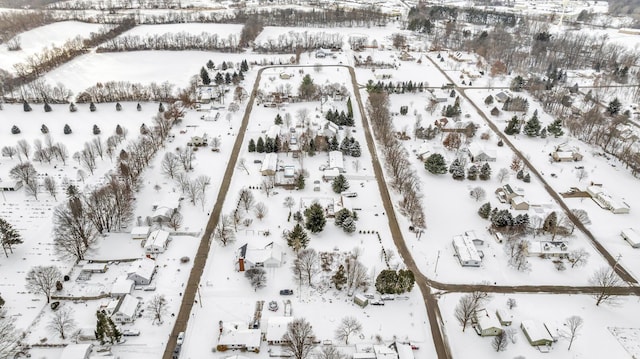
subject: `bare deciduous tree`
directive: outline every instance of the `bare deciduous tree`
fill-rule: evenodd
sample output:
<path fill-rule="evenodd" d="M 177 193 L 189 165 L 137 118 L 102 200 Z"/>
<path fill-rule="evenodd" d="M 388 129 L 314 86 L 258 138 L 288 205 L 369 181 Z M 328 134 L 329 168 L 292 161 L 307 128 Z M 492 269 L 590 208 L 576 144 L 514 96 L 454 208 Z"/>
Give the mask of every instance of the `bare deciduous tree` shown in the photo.
<path fill-rule="evenodd" d="M 76 327 L 76 323 L 71 310 L 65 307 L 63 307 L 55 312 L 53 317 L 49 323 L 47 327 L 58 333 L 63 340 L 67 338 L 65 337 Z"/>
<path fill-rule="evenodd" d="M 296 359 L 307 359 L 309 355 L 315 346 L 313 342 L 315 339 L 311 324 L 307 322 L 304 318 L 297 318 L 288 324 L 287 331 L 283 336 L 282 341 L 284 343 L 284 351 Z"/>
<path fill-rule="evenodd" d="M 162 173 L 168 176 L 173 179 L 179 171 L 180 167 L 180 161 L 178 157 L 171 152 L 166 152 L 161 162 Z"/>
<path fill-rule="evenodd" d="M 569 252 L 568 256 L 568 260 L 571 264 L 571 268 L 584 266 L 588 262 L 589 254 L 585 249 L 581 248 L 579 249 L 573 250 Z"/>
<path fill-rule="evenodd" d="M 344 340 L 346 346 L 348 345 L 349 337 L 352 335 L 356 335 L 362 331 L 362 326 L 360 322 L 356 318 L 351 316 L 346 316 L 348 317 L 343 317 L 340 324 L 336 330 L 335 334 L 335 338 L 341 341 Z"/>
<path fill-rule="evenodd" d="M 12 168 L 9 173 L 10 177 L 16 180 L 22 181 L 25 186 L 31 183 L 36 181 L 37 177 L 37 172 L 31 162 L 25 162 L 17 165 Z"/>
<path fill-rule="evenodd" d="M 492 344 L 493 348 L 498 352 L 506 350 L 506 348 L 508 344 L 508 340 L 507 333 L 503 330 L 498 335 L 494 336 L 494 338 Z"/>
<path fill-rule="evenodd" d="M 242 188 L 239 194 L 239 198 L 238 202 L 241 208 L 243 208 L 247 213 L 252 208 L 255 203 L 255 201 L 253 193 L 249 189 L 245 188 Z"/>
<path fill-rule="evenodd" d="M 57 195 L 58 191 L 57 184 L 53 176 L 46 176 L 43 181 L 43 186 L 46 191 L 53 197 L 54 197 L 54 200 L 57 200 Z"/>
<path fill-rule="evenodd" d="M 571 316 L 565 320 L 564 326 L 566 327 L 566 331 L 565 335 L 569 340 L 568 352 L 570 350 L 573 342 L 579 334 L 584 322 L 580 316 Z"/>
<path fill-rule="evenodd" d="M 96 239 L 96 229 L 88 216 L 80 198 L 71 198 L 65 203 L 57 207 L 54 211 L 54 244 L 57 250 L 64 256 L 71 257 L 77 260 L 82 260 L 89 249 Z"/>
<path fill-rule="evenodd" d="M 301 281 L 306 281 L 308 286 L 313 286 L 313 282 L 316 275 L 320 272 L 319 257 L 317 253 L 314 249 L 309 248 L 303 249 L 298 252 L 294 261 L 293 268 L 294 275 Z"/>
<path fill-rule="evenodd" d="M 517 302 L 515 298 L 508 298 L 507 303 L 508 308 L 511 309 L 512 309 L 517 306 Z"/>
<path fill-rule="evenodd" d="M 289 213 L 291 213 L 291 210 L 292 208 L 295 204 L 295 200 L 290 196 L 286 196 L 284 200 L 283 205 L 289 209 Z"/>
<path fill-rule="evenodd" d="M 14 358 L 15 354 L 19 351 L 19 337 L 17 332 L 15 328 L 15 319 L 6 315 L 6 311 L 0 308 L 0 358 Z M 340 359 L 338 358 L 322 358 L 325 359 Z"/>
<path fill-rule="evenodd" d="M 265 204 L 261 202 L 258 202 L 254 207 L 254 212 L 256 216 L 259 220 L 262 220 L 266 215 L 268 211 L 268 210 Z"/>
<path fill-rule="evenodd" d="M 48 304 L 50 302 L 51 294 L 56 287 L 56 282 L 62 278 L 62 274 L 56 266 L 36 266 L 31 268 L 26 277 L 26 288 L 33 292 L 45 295 Z"/>
<path fill-rule="evenodd" d="M 509 179 L 509 171 L 505 168 L 503 168 L 499 170 L 496 176 L 496 177 L 501 184 L 504 181 Z"/>
<path fill-rule="evenodd" d="M 266 271 L 262 268 L 252 268 L 245 271 L 245 277 L 249 279 L 251 284 L 255 291 L 266 286 L 267 277 L 266 276 Z"/>
<path fill-rule="evenodd" d="M 235 233 L 232 227 L 233 225 L 231 217 L 226 215 L 222 215 L 217 226 L 214 231 L 214 238 L 220 242 L 224 246 L 225 246 L 232 241 L 235 240 Z"/>
<path fill-rule="evenodd" d="M 485 190 L 481 187 L 480 188 L 479 186 L 474 188 L 470 191 L 470 195 L 474 200 L 475 198 L 476 202 L 480 201 L 485 198 L 486 194 Z"/>
<path fill-rule="evenodd" d="M 30 154 L 31 148 L 29 144 L 26 140 L 22 139 L 17 142 L 18 155 L 21 157 L 19 158 L 23 157 L 28 160 L 29 160 L 29 156 Z"/>
<path fill-rule="evenodd" d="M 25 191 L 25 193 L 30 196 L 33 196 L 35 200 L 38 200 L 39 186 L 37 180 L 33 180 L 24 185 Z"/>
<path fill-rule="evenodd" d="M 3 146 L 1 152 L 2 152 L 2 156 L 6 157 L 10 157 L 10 159 L 14 159 L 13 158 L 17 153 L 17 151 L 15 147 L 11 146 Z"/>
<path fill-rule="evenodd" d="M 586 178 L 588 177 L 588 173 L 583 167 L 576 172 L 576 176 L 579 181 L 581 181 Z"/>
<path fill-rule="evenodd" d="M 622 280 L 617 275 L 612 268 L 604 267 L 597 270 L 591 277 L 589 281 L 591 285 L 598 288 L 597 292 L 593 294 L 596 301 L 596 307 L 603 303 L 611 303 L 615 301 L 616 296 L 611 289 L 622 285 Z"/>
<path fill-rule="evenodd" d="M 250 173 L 246 165 L 246 159 L 244 158 L 239 158 L 238 160 L 237 167 L 240 171 L 241 170 L 245 171 L 248 176 Z"/>
<path fill-rule="evenodd" d="M 160 324 L 164 323 L 162 319 L 168 311 L 168 303 L 164 295 L 154 295 L 147 306 L 148 312 L 152 319 L 152 323 L 156 323 Z"/>
<path fill-rule="evenodd" d="M 270 178 L 266 178 L 262 180 L 261 188 L 268 198 L 269 197 L 272 192 L 274 188 L 274 184 L 272 179 Z"/>
<path fill-rule="evenodd" d="M 315 352 L 314 359 L 345 359 L 345 355 L 336 348 L 336 346 L 332 345 L 323 345 L 319 350 Z"/>
<path fill-rule="evenodd" d="M 174 211 L 170 217 L 168 223 L 167 222 L 168 227 L 176 231 L 182 226 L 183 220 L 183 216 L 178 211 Z"/>
<path fill-rule="evenodd" d="M 456 305 L 454 313 L 455 317 L 462 326 L 463 333 L 470 322 L 478 307 L 476 301 L 468 294 L 461 297 L 457 305 Z"/>

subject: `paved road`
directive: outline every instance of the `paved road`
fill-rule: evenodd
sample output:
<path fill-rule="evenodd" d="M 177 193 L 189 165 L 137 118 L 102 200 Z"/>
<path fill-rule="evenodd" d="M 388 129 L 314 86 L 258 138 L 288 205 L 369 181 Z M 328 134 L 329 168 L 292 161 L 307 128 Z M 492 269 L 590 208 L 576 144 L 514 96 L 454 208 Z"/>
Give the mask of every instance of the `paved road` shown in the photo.
<path fill-rule="evenodd" d="M 163 355 L 163 359 L 172 359 L 172 356 L 178 333 L 182 331 L 186 331 L 187 323 L 194 304 L 196 292 L 197 291 L 210 249 L 213 231 L 217 225 L 236 165 L 237 159 L 243 142 L 249 119 L 260 81 L 262 73 L 266 68 L 262 68 L 258 72 L 241 124 L 238 130 L 238 134 L 234 144 L 230 158 L 228 162 L 215 204 L 205 228 L 204 234 L 201 239 L 194 259 L 194 263 L 183 293 L 183 299 L 178 314 Z"/>

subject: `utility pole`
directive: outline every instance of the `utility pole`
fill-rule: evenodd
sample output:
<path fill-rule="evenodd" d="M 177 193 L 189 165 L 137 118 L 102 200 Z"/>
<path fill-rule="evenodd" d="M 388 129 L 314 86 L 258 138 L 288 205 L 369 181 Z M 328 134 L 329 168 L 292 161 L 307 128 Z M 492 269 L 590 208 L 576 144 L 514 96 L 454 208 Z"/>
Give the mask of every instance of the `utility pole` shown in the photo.
<path fill-rule="evenodd" d="M 434 272 L 437 278 L 437 270 L 440 254 L 440 250 L 438 250 L 436 262 Z"/>

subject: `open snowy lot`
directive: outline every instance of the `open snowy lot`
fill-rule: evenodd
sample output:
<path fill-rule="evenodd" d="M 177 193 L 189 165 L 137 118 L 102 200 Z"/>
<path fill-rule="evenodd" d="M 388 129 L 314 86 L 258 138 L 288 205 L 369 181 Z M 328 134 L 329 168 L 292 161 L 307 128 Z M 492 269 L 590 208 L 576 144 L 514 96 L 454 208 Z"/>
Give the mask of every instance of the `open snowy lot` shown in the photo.
<path fill-rule="evenodd" d="M 502 326 L 502 330 L 514 330 L 515 343 L 509 341 L 505 351 L 497 353 L 492 346 L 493 336 L 483 337 L 477 334 L 470 325 L 463 333 L 462 327 L 453 315 L 461 294 L 447 294 L 442 296 L 439 301 L 447 336 L 453 357 L 467 358 L 473 356 L 503 358 L 513 358 L 520 355 L 527 358 L 585 358 L 600 357 L 633 358 L 639 355 L 638 346 L 631 342 L 638 329 L 637 317 L 629 313 L 637 313 L 640 304 L 636 297 L 620 297 L 617 304 L 595 306 L 595 300 L 587 295 L 537 295 L 496 294 L 484 307 L 490 316 L 494 317 L 497 309 L 503 310 L 512 320 L 511 326 Z M 547 324 L 557 341 L 553 343 L 549 353 L 542 353 L 529 344 L 519 325 L 525 320 L 535 320 Z M 570 351 L 566 351 L 569 344 L 565 320 L 572 316 L 580 316 L 584 323 L 572 345 Z M 510 311 L 507 306 L 507 298 L 515 298 L 517 305 Z"/>
<path fill-rule="evenodd" d="M 96 32 L 100 30 L 103 25 L 86 23 L 74 21 L 66 21 L 62 22 L 58 22 L 43 26 L 24 32 L 18 35 L 22 49 L 18 51 L 9 51 L 5 42 L 0 47 L 0 68 L 13 73 L 15 64 L 22 63 L 30 56 L 40 53 L 44 48 L 62 45 L 67 41 L 79 36 L 83 38 L 87 38 L 91 32 Z"/>

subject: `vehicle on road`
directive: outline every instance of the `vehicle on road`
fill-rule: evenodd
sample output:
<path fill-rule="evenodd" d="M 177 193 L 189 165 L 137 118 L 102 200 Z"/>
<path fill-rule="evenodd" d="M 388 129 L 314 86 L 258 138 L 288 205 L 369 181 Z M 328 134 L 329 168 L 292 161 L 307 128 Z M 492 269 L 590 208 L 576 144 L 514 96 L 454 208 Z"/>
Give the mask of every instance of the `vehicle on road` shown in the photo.
<path fill-rule="evenodd" d="M 181 346 L 183 344 L 184 340 L 185 334 L 184 332 L 180 332 L 177 337 L 176 345 Z"/>
<path fill-rule="evenodd" d="M 122 335 L 125 336 L 138 336 L 140 335 L 140 331 L 136 329 L 126 329 L 122 331 Z"/>
<path fill-rule="evenodd" d="M 374 300 L 369 302 L 371 305 L 380 306 L 384 306 L 385 304 L 386 303 L 382 300 Z"/>
<path fill-rule="evenodd" d="M 294 293 L 292 289 L 284 289 L 279 291 L 280 295 L 293 295 Z"/>

